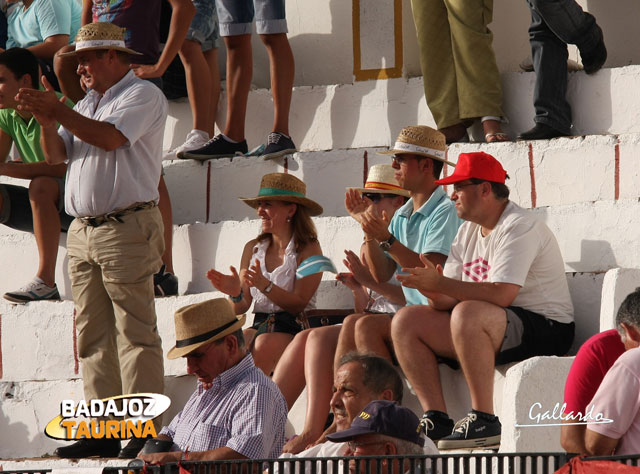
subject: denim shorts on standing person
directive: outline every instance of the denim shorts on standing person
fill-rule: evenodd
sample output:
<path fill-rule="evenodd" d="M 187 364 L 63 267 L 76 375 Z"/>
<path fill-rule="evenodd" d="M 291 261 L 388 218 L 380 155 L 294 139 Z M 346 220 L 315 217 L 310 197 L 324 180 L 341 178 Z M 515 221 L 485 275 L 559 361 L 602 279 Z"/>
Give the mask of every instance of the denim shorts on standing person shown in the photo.
<path fill-rule="evenodd" d="M 255 15 L 256 23 L 256 30 L 258 34 L 271 34 L 288 33 L 285 15 L 285 0 L 216 0 L 217 11 L 221 36 L 231 36 L 251 34 L 251 25 Z"/>
<path fill-rule="evenodd" d="M 192 0 L 196 9 L 196 13 L 187 32 L 186 39 L 192 41 L 196 41 L 202 45 L 202 51 L 207 51 L 218 47 L 219 32 L 218 19 L 216 9 L 216 4 L 215 0 Z"/>

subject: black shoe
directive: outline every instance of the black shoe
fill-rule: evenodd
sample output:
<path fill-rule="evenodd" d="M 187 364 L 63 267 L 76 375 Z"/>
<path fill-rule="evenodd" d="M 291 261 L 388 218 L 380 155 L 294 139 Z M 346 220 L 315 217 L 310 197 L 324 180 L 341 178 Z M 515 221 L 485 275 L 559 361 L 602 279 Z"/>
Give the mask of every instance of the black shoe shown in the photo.
<path fill-rule="evenodd" d="M 432 440 L 435 441 L 445 437 L 452 433 L 454 425 L 454 421 L 444 412 L 434 410 L 430 410 L 424 413 L 420 423 L 427 436 Z"/>
<path fill-rule="evenodd" d="M 205 160 L 229 157 L 233 157 L 237 155 L 243 155 L 247 153 L 248 149 L 246 140 L 237 143 L 233 143 L 226 140 L 222 134 L 218 134 L 202 147 L 197 149 L 183 152 L 182 157 L 184 158 L 204 161 Z"/>
<path fill-rule="evenodd" d="M 568 136 L 568 134 L 557 130 L 543 123 L 536 123 L 536 125 L 531 129 L 518 135 L 518 140 L 535 140 L 550 139 L 560 137 Z"/>
<path fill-rule="evenodd" d="M 152 438 L 148 437 L 146 438 L 132 438 L 124 448 L 122 448 L 118 454 L 118 458 L 123 459 L 132 459 L 136 458 L 139 453 L 143 448 L 147 440 Z"/>
<path fill-rule="evenodd" d="M 178 294 L 178 279 L 174 274 L 166 272 L 165 271 L 166 266 L 163 264 L 159 272 L 155 274 L 153 278 L 154 284 L 154 294 L 159 297 L 166 296 L 173 296 Z"/>
<path fill-rule="evenodd" d="M 81 439 L 70 445 L 58 448 L 54 451 L 54 455 L 63 458 L 69 458 L 74 459 L 91 457 L 94 456 L 108 458 L 118 456 L 120 449 L 120 442 L 116 439 Z"/>
<path fill-rule="evenodd" d="M 500 443 L 501 435 L 501 424 L 497 416 L 473 410 L 466 417 L 457 422 L 451 435 L 445 437 L 439 440 L 438 445 L 438 449 L 447 449 L 470 448 L 495 445 Z"/>
<path fill-rule="evenodd" d="M 607 58 L 607 52 L 602 35 L 600 40 L 594 48 L 587 52 L 580 51 L 584 70 L 587 74 L 593 74 L 600 70 L 604 64 Z"/>
<path fill-rule="evenodd" d="M 291 138 L 279 132 L 273 132 L 268 135 L 267 145 L 264 151 L 260 156 L 266 160 L 278 158 L 288 154 L 291 154 L 297 151 L 295 145 L 291 139 Z"/>

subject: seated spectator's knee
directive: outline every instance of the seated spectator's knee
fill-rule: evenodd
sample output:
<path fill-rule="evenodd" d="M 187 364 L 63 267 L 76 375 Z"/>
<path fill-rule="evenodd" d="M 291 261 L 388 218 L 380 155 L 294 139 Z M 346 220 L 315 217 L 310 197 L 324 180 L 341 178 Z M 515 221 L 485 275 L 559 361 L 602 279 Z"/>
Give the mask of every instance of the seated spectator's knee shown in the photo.
<path fill-rule="evenodd" d="M 452 334 L 466 334 L 473 335 L 482 330 L 488 325 L 492 325 L 495 323 L 494 318 L 494 314 L 496 310 L 505 311 L 501 308 L 488 302 L 480 301 L 464 301 L 457 304 L 453 309 L 451 313 L 451 328 Z"/>
<path fill-rule="evenodd" d="M 366 314 L 356 320 L 355 327 L 355 333 L 374 333 L 378 332 L 379 328 L 378 319 L 380 315 L 374 314 Z"/>
<path fill-rule="evenodd" d="M 410 339 L 417 334 L 412 328 L 417 324 L 425 324 L 421 314 L 425 311 L 429 311 L 429 308 L 425 306 L 415 305 L 400 308 L 393 317 L 391 323 L 391 332 L 393 340 L 405 340 Z"/>
<path fill-rule="evenodd" d="M 40 176 L 31 180 L 29 187 L 29 195 L 30 201 L 38 203 L 45 202 L 52 202 L 57 203 L 59 196 L 59 186 L 58 182 L 55 178 L 44 176 Z"/>
<path fill-rule="evenodd" d="M 347 316 L 343 321 L 343 329 L 347 330 L 348 331 L 353 331 L 355 328 L 356 322 L 364 315 L 361 313 L 355 313 Z"/>

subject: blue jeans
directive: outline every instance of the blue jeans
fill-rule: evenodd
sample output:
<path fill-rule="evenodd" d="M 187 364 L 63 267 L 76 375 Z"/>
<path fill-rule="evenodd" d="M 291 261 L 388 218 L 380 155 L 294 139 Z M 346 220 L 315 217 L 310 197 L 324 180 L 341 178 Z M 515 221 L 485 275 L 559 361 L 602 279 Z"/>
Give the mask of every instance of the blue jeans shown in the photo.
<path fill-rule="evenodd" d="M 216 6 L 219 21 L 220 37 L 251 34 L 251 26 L 255 15 L 256 22 L 256 32 L 259 34 L 274 34 L 287 33 L 287 25 L 285 15 L 285 0 L 216 0 Z"/>
<path fill-rule="evenodd" d="M 569 135 L 572 123 L 570 106 L 566 99 L 567 83 L 567 63 L 568 55 L 567 44 L 575 44 L 582 53 L 591 51 L 602 39 L 602 32 L 592 15 L 583 11 L 575 0 L 527 0 L 531 13 L 532 19 L 529 32 L 533 63 L 536 74 L 536 81 L 534 91 L 535 122 L 547 125 Z"/>

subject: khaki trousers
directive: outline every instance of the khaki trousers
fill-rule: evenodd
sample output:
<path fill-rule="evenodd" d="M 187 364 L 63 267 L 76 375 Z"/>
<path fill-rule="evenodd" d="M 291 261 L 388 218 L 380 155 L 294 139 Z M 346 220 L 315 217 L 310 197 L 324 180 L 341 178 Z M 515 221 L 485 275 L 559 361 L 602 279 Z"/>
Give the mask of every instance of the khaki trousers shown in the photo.
<path fill-rule="evenodd" d="M 67 247 L 69 262 L 68 266 L 76 312 L 79 357 L 81 361 L 85 397 L 88 401 L 123 394 L 146 392 L 163 393 L 163 357 L 160 337 L 157 330 L 153 284 L 153 275 L 160 267 L 164 246 L 162 221 L 158 207 L 135 212 L 122 217 L 123 222 L 107 222 L 98 227 L 87 226 L 78 219 L 73 220 L 68 232 Z"/>
<path fill-rule="evenodd" d="M 475 118 L 485 116 L 503 117 L 501 84 L 492 44 L 493 35 L 487 26 L 492 20 L 493 0 L 412 0 L 412 10 L 417 33 L 426 100 L 439 129 L 460 123 L 462 119 Z"/>

